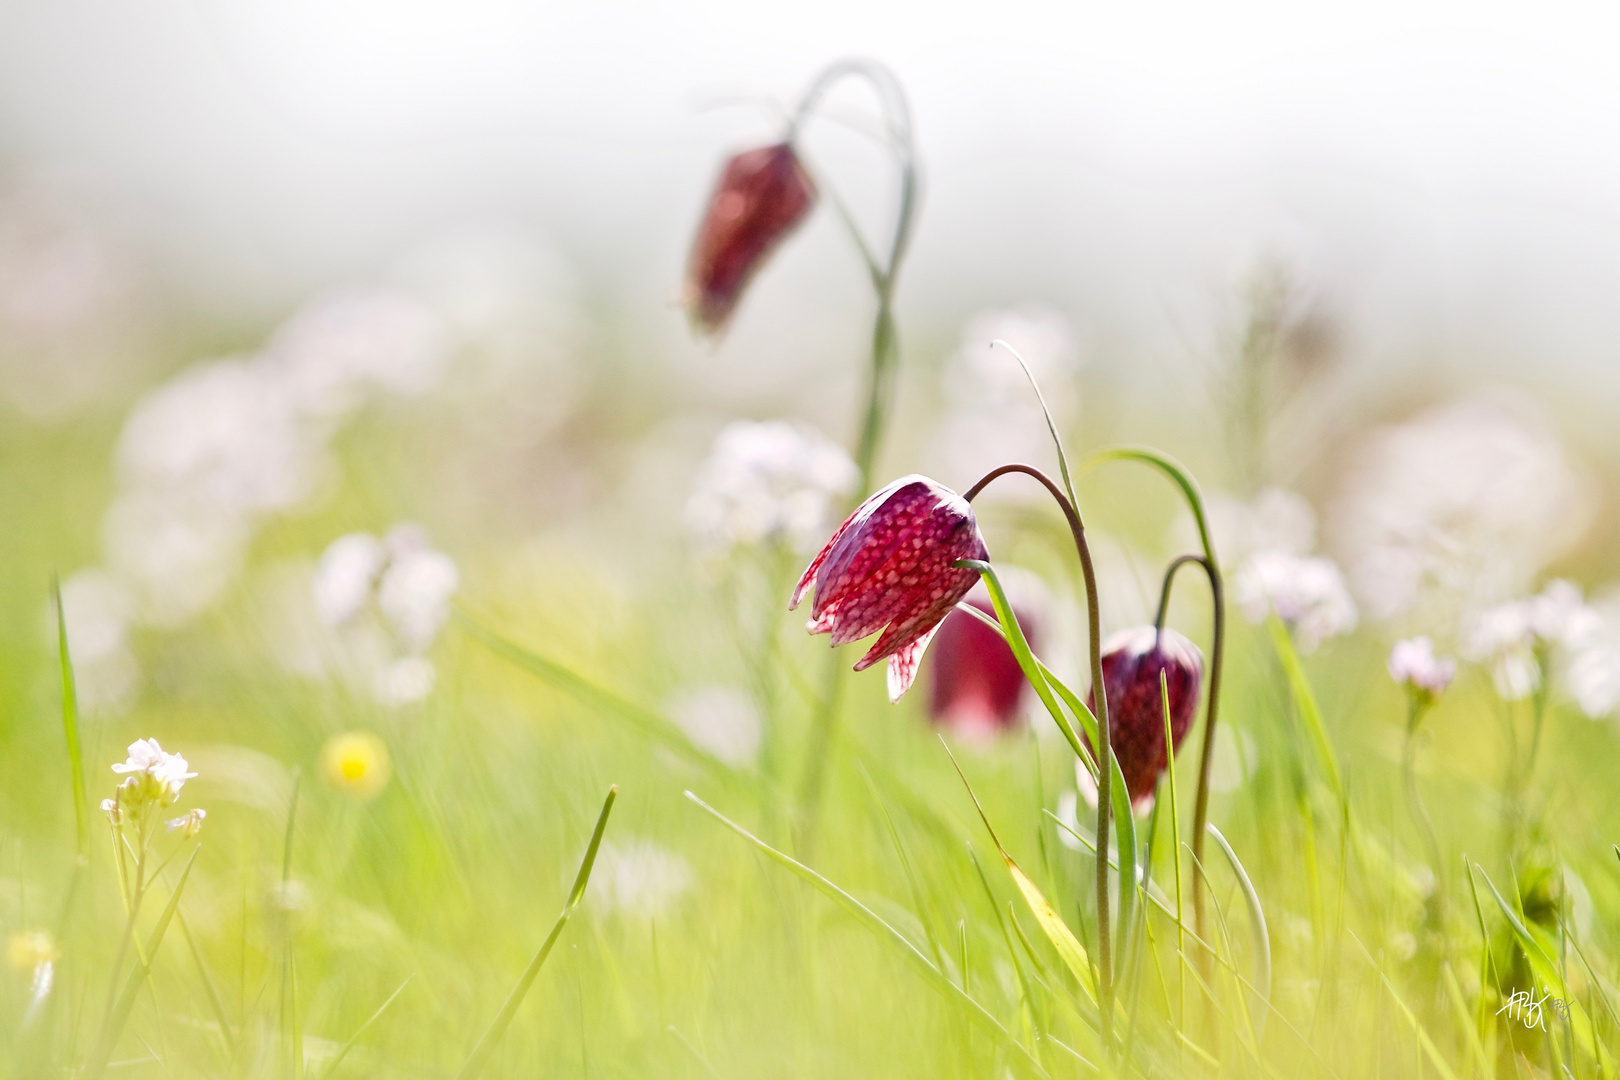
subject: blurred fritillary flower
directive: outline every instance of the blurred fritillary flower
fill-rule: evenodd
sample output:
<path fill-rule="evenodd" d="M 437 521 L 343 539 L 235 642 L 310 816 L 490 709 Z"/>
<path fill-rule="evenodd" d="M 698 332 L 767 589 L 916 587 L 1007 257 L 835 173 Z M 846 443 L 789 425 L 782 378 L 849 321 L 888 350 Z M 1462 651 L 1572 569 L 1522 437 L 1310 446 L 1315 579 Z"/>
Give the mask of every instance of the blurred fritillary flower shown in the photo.
<path fill-rule="evenodd" d="M 812 210 L 816 197 L 815 187 L 790 144 L 784 143 L 741 152 L 727 161 L 695 239 L 689 262 L 685 290 L 685 305 L 695 327 L 706 335 L 718 332 L 728 320 L 750 278 L 782 240 Z"/>
<path fill-rule="evenodd" d="M 795 588 L 789 607 L 795 609 L 812 587 L 816 588 L 808 629 L 812 634 L 829 633 L 834 647 L 884 631 L 875 644 L 853 667 L 859 672 L 887 658 L 889 699 L 896 702 L 912 684 L 921 658 L 938 625 L 979 580 L 977 571 L 952 565 L 962 559 L 986 560 L 989 556 L 970 505 L 957 494 L 924 476 L 902 476 L 866 500 L 834 534 L 806 570 Z"/>
<path fill-rule="evenodd" d="M 387 783 L 391 773 L 391 760 L 385 744 L 375 735 L 368 732 L 355 731 L 333 736 L 324 745 L 321 756 L 321 769 L 329 784 L 338 791 L 362 801 L 370 800 L 380 793 Z"/>
<path fill-rule="evenodd" d="M 1016 727 L 1020 718 L 1020 707 L 1028 686 L 1017 660 L 1003 636 L 966 611 L 954 610 L 940 623 L 930 657 L 931 676 L 929 714 L 934 723 L 968 739 L 985 738 Z M 1043 627 L 1028 611 L 1015 606 L 1013 611 L 1032 650 L 1038 650 Z M 994 606 L 987 597 L 972 596 L 961 602 L 994 618 Z"/>
<path fill-rule="evenodd" d="M 1133 805 L 1141 804 L 1151 796 L 1162 772 L 1167 768 L 1170 750 L 1166 747 L 1164 729 L 1164 697 L 1168 695 L 1173 748 L 1178 749 L 1191 727 L 1198 704 L 1203 662 L 1201 653 L 1193 643 L 1175 630 L 1142 626 L 1118 632 L 1104 643 L 1101 661 L 1109 715 L 1110 741 Z M 1095 708 L 1095 689 L 1088 696 L 1088 707 Z M 1161 690 L 1161 672 L 1166 683 Z"/>

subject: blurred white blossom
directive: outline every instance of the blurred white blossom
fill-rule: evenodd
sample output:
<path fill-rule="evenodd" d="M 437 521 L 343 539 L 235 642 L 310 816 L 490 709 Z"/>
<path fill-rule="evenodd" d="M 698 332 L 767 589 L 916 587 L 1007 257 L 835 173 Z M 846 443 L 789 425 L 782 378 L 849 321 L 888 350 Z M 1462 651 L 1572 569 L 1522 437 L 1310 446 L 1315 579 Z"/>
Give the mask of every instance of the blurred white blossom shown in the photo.
<path fill-rule="evenodd" d="M 1234 582 L 1235 599 L 1250 622 L 1262 622 L 1273 610 L 1292 630 L 1301 651 L 1310 652 L 1326 639 L 1353 630 L 1358 620 L 1357 608 L 1347 590 L 1339 569 L 1330 559 L 1319 556 L 1300 556 L 1274 551 L 1255 554 L 1239 570 Z"/>
<path fill-rule="evenodd" d="M 330 543 L 318 562 L 310 585 L 316 613 L 345 646 L 346 665 L 369 682 L 378 699 L 394 706 L 425 698 L 435 684 L 436 670 L 426 654 L 450 615 L 450 602 L 459 583 L 459 569 L 450 557 L 432 548 L 424 532 L 414 524 L 402 523 L 380 539 L 368 533 L 347 534 Z"/>
<path fill-rule="evenodd" d="M 145 739 L 129 744 L 127 761 L 110 766 L 113 772 L 127 777 L 118 787 L 116 806 L 122 811 L 138 813 L 147 806 L 170 806 L 177 800 L 185 781 L 196 777 L 197 773 L 188 771 L 188 763 L 184 757 L 163 751 L 157 739 Z"/>
<path fill-rule="evenodd" d="M 1455 676 L 1456 668 L 1455 660 L 1436 658 L 1431 640 L 1424 635 L 1415 638 L 1398 641 L 1392 648 L 1387 661 L 1387 670 L 1395 682 L 1427 697 L 1436 696 L 1445 690 Z"/>
<path fill-rule="evenodd" d="M 707 460 L 700 469 L 695 490 L 686 507 L 686 524 L 693 535 L 705 546 L 722 549 L 735 545 L 782 543 L 799 552 L 814 550 L 825 539 L 843 502 L 858 481 L 858 470 L 841 448 L 809 427 L 782 421 L 735 421 L 721 431 Z"/>
<path fill-rule="evenodd" d="M 957 350 L 943 367 L 940 381 L 947 406 L 932 439 L 939 473 L 963 487 L 996 466 L 1013 461 L 1046 461 L 1053 452 L 1051 439 L 1037 399 L 1022 368 L 1008 351 L 991 343 L 999 338 L 1017 350 L 1032 371 L 1060 430 L 1075 418 L 1079 401 L 1077 377 L 1081 359 L 1071 327 L 1062 313 L 1034 305 L 1008 310 L 988 310 L 972 316 L 965 327 Z M 994 488 L 997 497 L 1028 495 L 1020 484 Z"/>
<path fill-rule="evenodd" d="M 1545 675 L 1543 661 L 1556 660 L 1565 688 L 1589 716 L 1604 715 L 1620 703 L 1620 660 L 1609 617 L 1586 603 L 1579 588 L 1566 580 L 1552 580 L 1539 594 L 1484 609 L 1466 621 L 1463 639 L 1467 658 L 1489 665 L 1496 690 L 1505 700 L 1522 700 L 1538 690 Z"/>
<path fill-rule="evenodd" d="M 1344 559 L 1358 597 L 1372 616 L 1381 620 L 1404 616 L 1409 623 L 1436 630 L 1454 625 L 1460 613 L 1521 595 L 1544 567 L 1584 534 L 1595 504 L 1591 481 L 1569 456 L 1555 436 L 1489 400 L 1461 400 L 1432 408 L 1407 422 L 1373 431 L 1351 454 L 1351 464 L 1334 508 L 1330 542 Z"/>
<path fill-rule="evenodd" d="M 640 837 L 623 841 L 603 843 L 599 851 L 588 889 L 591 900 L 604 914 L 613 913 L 649 918 L 663 915 L 694 885 L 695 877 L 691 867 L 685 858 L 652 840 Z"/>
<path fill-rule="evenodd" d="M 1270 551 L 1293 555 L 1309 554 L 1316 545 L 1317 521 L 1313 508 L 1301 495 L 1287 489 L 1271 487 L 1248 499 L 1213 492 L 1205 498 L 1207 518 L 1216 550 L 1223 563 L 1235 566 L 1253 554 Z M 1199 540 L 1194 522 L 1189 514 L 1177 520 L 1173 536 L 1176 549 L 1196 550 Z"/>
<path fill-rule="evenodd" d="M 166 828 L 168 832 L 181 832 L 183 836 L 189 838 L 198 835 L 207 816 L 207 812 L 201 808 L 193 809 L 182 815 L 166 822 Z"/>
<path fill-rule="evenodd" d="M 668 705 L 668 714 L 695 745 L 725 763 L 737 767 L 752 765 L 758 756 L 763 736 L 763 721 L 751 698 L 738 689 L 722 686 L 703 686 L 684 691 Z"/>

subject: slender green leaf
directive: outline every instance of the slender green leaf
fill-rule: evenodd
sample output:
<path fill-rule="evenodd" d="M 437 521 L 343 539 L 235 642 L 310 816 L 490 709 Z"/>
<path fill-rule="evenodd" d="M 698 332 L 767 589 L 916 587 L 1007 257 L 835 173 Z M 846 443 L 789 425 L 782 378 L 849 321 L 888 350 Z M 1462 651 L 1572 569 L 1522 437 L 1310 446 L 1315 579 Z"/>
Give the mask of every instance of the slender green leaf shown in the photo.
<path fill-rule="evenodd" d="M 330 1080 L 342 1062 L 364 1034 L 375 1023 L 415 977 L 414 973 L 404 980 L 399 986 L 353 1034 L 344 1044 L 322 1072 L 320 1080 Z"/>
<path fill-rule="evenodd" d="M 64 610 L 59 581 L 53 580 L 52 591 L 57 621 L 59 658 L 62 686 L 63 723 L 70 766 L 76 827 L 77 853 L 81 862 L 87 862 L 89 857 L 89 834 L 87 789 L 77 706 L 76 681 L 71 657 Z"/>
<path fill-rule="evenodd" d="M 690 790 L 684 793 L 688 799 L 772 859 L 814 887 L 879 936 L 891 941 L 923 976 L 927 983 L 949 1000 L 955 1001 L 978 1026 L 1021 1057 L 1027 1066 L 1039 1077 L 1048 1075 L 1040 1063 L 988 1010 L 936 967 L 909 939 L 850 894 L 817 872 L 768 844 L 705 802 Z"/>
<path fill-rule="evenodd" d="M 1277 654 L 1283 666 L 1292 695 L 1335 794 L 1342 801 L 1344 797 L 1343 785 L 1335 754 L 1327 733 L 1320 710 L 1286 626 L 1273 612 L 1266 621 Z"/>
<path fill-rule="evenodd" d="M 480 1039 L 457 1075 L 457 1080 L 471 1080 L 481 1074 L 569 920 L 583 898 L 619 788 L 615 785 L 609 789 L 586 852 L 562 911 L 544 942 L 490 1026 Z"/>
<path fill-rule="evenodd" d="M 1220 847 L 1238 879 L 1246 900 L 1256 951 L 1256 975 L 1255 984 L 1262 999 L 1269 1006 L 1271 996 L 1272 962 L 1268 931 L 1263 909 L 1252 881 L 1232 847 L 1214 823 L 1210 822 L 1204 826 Z M 1255 1038 L 1257 1044 L 1262 1037 L 1269 1009 L 1261 1011 Z"/>

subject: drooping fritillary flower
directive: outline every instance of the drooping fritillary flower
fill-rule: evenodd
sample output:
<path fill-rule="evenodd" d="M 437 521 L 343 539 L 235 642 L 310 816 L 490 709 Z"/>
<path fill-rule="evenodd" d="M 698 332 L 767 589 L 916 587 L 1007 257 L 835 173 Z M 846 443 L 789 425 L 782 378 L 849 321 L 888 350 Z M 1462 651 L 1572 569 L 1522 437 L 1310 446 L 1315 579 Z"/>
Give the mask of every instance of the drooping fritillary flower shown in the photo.
<path fill-rule="evenodd" d="M 1121 631 L 1104 642 L 1101 661 L 1110 722 L 1110 741 L 1133 805 L 1151 797 L 1158 778 L 1168 765 L 1160 674 L 1165 673 L 1174 746 L 1178 749 L 1192 724 L 1197 707 L 1203 664 L 1201 653 L 1193 643 L 1174 630 L 1144 626 Z M 1088 695 L 1088 706 L 1095 707 L 1095 693 Z"/>
<path fill-rule="evenodd" d="M 980 578 L 975 570 L 953 566 L 957 560 L 989 558 L 970 505 L 957 494 L 924 476 L 901 477 L 867 499 L 836 532 L 806 570 L 795 588 L 789 607 L 795 609 L 813 585 L 816 589 L 808 629 L 812 634 L 829 633 L 834 647 L 883 631 L 876 643 L 853 667 L 859 672 L 887 658 L 889 699 L 896 702 L 912 684 L 923 653 L 939 625 Z"/>
<path fill-rule="evenodd" d="M 1028 686 L 1012 650 L 1000 634 L 965 611 L 954 610 L 940 623 L 930 656 L 929 716 L 934 723 L 966 738 L 983 738 L 1015 728 L 1020 720 L 1020 708 Z M 1032 649 L 1038 651 L 1043 625 L 1032 613 L 1015 604 L 1014 613 Z M 963 602 L 994 618 L 994 608 L 988 596 L 971 595 Z"/>
<path fill-rule="evenodd" d="M 685 290 L 685 306 L 695 326 L 706 335 L 716 333 L 726 324 L 749 280 L 774 249 L 813 208 L 817 191 L 789 142 L 744 151 L 727 160 L 696 237 L 689 260 Z"/>

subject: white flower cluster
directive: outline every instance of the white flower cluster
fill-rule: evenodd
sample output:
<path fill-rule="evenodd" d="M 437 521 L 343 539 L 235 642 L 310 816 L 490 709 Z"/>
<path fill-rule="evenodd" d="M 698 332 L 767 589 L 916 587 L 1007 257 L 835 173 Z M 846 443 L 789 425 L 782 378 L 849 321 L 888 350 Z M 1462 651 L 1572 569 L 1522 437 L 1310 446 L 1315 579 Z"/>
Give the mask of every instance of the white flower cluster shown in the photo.
<path fill-rule="evenodd" d="M 1387 661 L 1387 669 L 1393 680 L 1410 691 L 1428 698 L 1433 698 L 1443 692 L 1455 676 L 1456 666 L 1455 660 L 1436 658 L 1431 640 L 1424 635 L 1415 638 L 1398 641 L 1393 647 Z"/>
<path fill-rule="evenodd" d="M 129 745 L 127 761 L 111 765 L 113 773 L 127 777 L 117 787 L 115 797 L 103 800 L 100 807 L 116 827 L 128 820 L 140 829 L 150 811 L 171 806 L 177 801 L 186 780 L 196 777 L 184 757 L 163 751 L 156 739 L 143 739 Z M 186 836 L 195 836 L 201 827 L 207 812 L 195 809 L 167 823 L 169 831 L 183 830 Z"/>
<path fill-rule="evenodd" d="M 1489 665 L 1497 692 L 1506 700 L 1521 700 L 1533 694 L 1542 684 L 1544 659 L 1560 661 L 1566 687 L 1586 714 L 1596 716 L 1613 711 L 1620 702 L 1620 653 L 1610 619 L 1586 603 L 1579 588 L 1566 580 L 1550 581 L 1539 594 L 1485 609 L 1466 623 L 1463 648 L 1469 659 Z"/>
<path fill-rule="evenodd" d="M 341 291 L 318 298 L 295 315 L 259 354 L 195 364 L 140 398 L 126 420 L 115 451 L 119 491 L 103 520 L 104 567 L 75 574 L 63 587 L 71 643 L 84 646 L 90 703 L 116 704 L 131 693 L 139 675 L 126 643 L 130 625 L 177 626 L 213 604 L 234 579 L 255 531 L 264 516 L 292 508 L 316 494 L 329 469 L 329 442 L 343 419 L 375 392 L 419 393 L 436 383 L 448 356 L 447 337 L 437 316 L 424 306 L 392 292 L 369 288 Z M 81 620 L 96 624 L 82 633 Z"/>
<path fill-rule="evenodd" d="M 652 840 L 634 838 L 627 841 L 604 843 L 600 849 L 588 889 L 591 900 L 604 914 L 617 913 L 644 918 L 654 918 L 666 913 L 695 883 L 695 874 L 685 858 Z"/>
<path fill-rule="evenodd" d="M 1326 557 L 1297 555 L 1281 551 L 1264 551 L 1251 556 L 1241 567 L 1234 581 L 1234 598 L 1250 621 L 1259 624 L 1273 611 L 1290 628 L 1301 651 L 1311 652 L 1327 639 L 1353 630 L 1359 614 L 1336 564 Z"/>
<path fill-rule="evenodd" d="M 1454 626 L 1462 614 L 1522 594 L 1551 561 L 1566 551 L 1585 532 L 1595 503 L 1589 478 L 1578 468 L 1554 436 L 1490 400 L 1464 400 L 1435 407 L 1405 423 L 1377 430 L 1352 451 L 1350 470 L 1333 512 L 1332 542 L 1346 564 L 1358 598 L 1375 619 L 1395 618 L 1436 629 Z"/>
<path fill-rule="evenodd" d="M 367 647 L 357 649 L 377 696 L 388 704 L 403 704 L 426 697 L 437 678 L 432 662 L 425 655 L 450 615 L 450 602 L 459 583 L 459 570 L 452 558 L 432 548 L 421 528 L 408 523 L 395 526 L 382 539 L 368 533 L 353 533 L 338 538 L 327 547 L 316 568 L 311 586 L 317 614 L 327 627 L 357 636 Z"/>
<path fill-rule="evenodd" d="M 736 421 L 723 428 L 701 470 L 686 509 L 686 525 L 702 545 L 715 549 L 780 542 L 797 552 L 808 552 L 824 541 L 840 502 L 851 493 L 859 477 L 855 466 L 842 449 L 811 428 L 784 421 Z"/>
<path fill-rule="evenodd" d="M 934 457 L 938 462 L 938 475 L 957 478 L 963 486 L 996 466 L 1013 461 L 1045 461 L 1052 455 L 1051 439 L 1038 401 L 1021 366 L 1006 350 L 990 343 L 999 339 L 1015 348 L 1031 369 L 1061 431 L 1078 411 L 1077 373 L 1081 356 L 1067 318 L 1052 309 L 1033 305 L 1009 310 L 987 310 L 972 317 L 965 326 L 958 349 L 946 363 L 940 377 L 947 408 L 934 433 Z M 992 497 L 1017 496 L 1026 489 L 1020 485 L 1007 485 Z"/>

